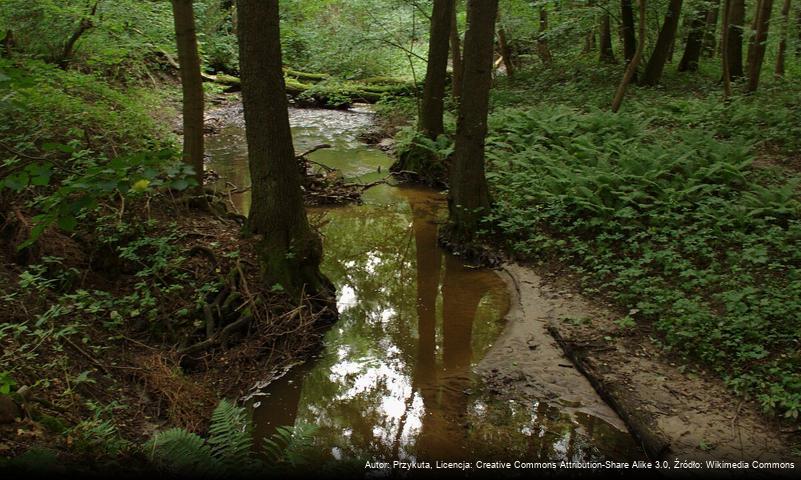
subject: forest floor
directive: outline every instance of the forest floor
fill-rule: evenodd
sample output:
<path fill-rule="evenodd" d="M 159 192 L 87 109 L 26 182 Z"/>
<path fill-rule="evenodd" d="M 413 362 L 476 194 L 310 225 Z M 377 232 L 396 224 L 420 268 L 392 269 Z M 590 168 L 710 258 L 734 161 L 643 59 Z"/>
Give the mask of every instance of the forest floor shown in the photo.
<path fill-rule="evenodd" d="M 149 188 L 145 185 L 130 196 L 98 197 L 98 208 L 80 216 L 66 229 L 48 226 L 33 247 L 18 249 L 29 237 L 43 202 L 60 191 L 46 185 L 14 192 L 0 188 L 0 365 L 0 457 L 40 470 L 134 467 L 146 465 L 142 447 L 156 431 L 176 427 L 202 433 L 220 398 L 239 398 L 256 384 L 268 382 L 314 352 L 331 316 L 324 312 L 313 313 L 308 301 L 296 306 L 283 293 L 261 284 L 257 239 L 242 236 L 242 216 L 229 212 L 225 195 L 206 194 L 212 208 L 193 208 L 184 188 Z M 13 155 L 10 165 L 52 165 L 52 174 L 66 185 L 101 188 L 89 174 L 112 159 L 123 165 L 118 185 L 149 177 L 154 186 L 163 176 L 137 170 L 141 151 L 152 151 L 178 144 L 172 133 L 180 104 L 174 78 L 164 78 L 159 90 L 114 87 L 95 77 L 31 62 L 2 65 L 17 83 L 18 102 L 10 102 L 3 147 Z M 171 169 L 167 161 L 151 165 L 155 169 Z M 54 148 L 30 138 L 43 138 L 58 145 Z"/>
<path fill-rule="evenodd" d="M 0 456 L 16 456 L 35 447 L 59 451 L 67 463 L 138 453 L 138 447 L 157 431 L 176 426 L 201 433 L 220 398 L 239 398 L 255 384 L 281 375 L 284 370 L 317 348 L 322 325 L 307 305 L 293 306 L 286 298 L 261 286 L 256 239 L 242 239 L 238 221 L 181 206 L 171 209 L 155 206 L 170 200 L 153 198 L 151 212 L 129 206 L 134 212 L 125 214 L 125 221 L 147 223 L 158 218 L 146 235 L 164 240 L 163 251 L 143 249 L 149 255 L 171 263 L 177 270 L 160 272 L 171 285 L 157 285 L 152 291 L 168 319 L 147 318 L 147 300 L 142 297 L 142 266 L 104 250 L 91 238 L 48 232 L 38 256 L 66 259 L 54 267 L 61 271 L 74 272 L 76 284 L 71 295 L 60 294 L 48 280 L 48 272 L 39 272 L 39 286 L 28 292 L 19 285 L 30 271 L 14 262 L 15 245 L 5 242 L 0 276 L 5 282 L 7 325 L 19 325 L 14 333 L 5 328 L 1 340 L 6 355 L 14 354 L 14 378 L 17 404 L 0 405 Z M 239 272 L 235 287 L 247 301 L 238 307 L 261 311 L 247 327 L 207 347 L 192 351 L 172 340 L 175 332 L 164 331 L 164 327 L 190 333 L 197 323 L 198 294 L 168 278 L 178 270 L 191 276 L 190 284 L 205 290 L 201 298 L 214 308 L 228 308 L 213 301 L 224 289 L 231 272 Z M 134 303 L 127 311 L 119 300 L 128 298 Z"/>

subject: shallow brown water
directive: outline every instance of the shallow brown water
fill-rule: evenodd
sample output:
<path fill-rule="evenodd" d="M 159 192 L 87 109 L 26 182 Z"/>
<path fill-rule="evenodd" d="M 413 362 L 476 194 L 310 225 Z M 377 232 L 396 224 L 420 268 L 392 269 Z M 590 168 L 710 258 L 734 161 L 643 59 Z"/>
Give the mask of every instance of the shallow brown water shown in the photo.
<path fill-rule="evenodd" d="M 336 285 L 340 319 L 326 334 L 320 356 L 272 383 L 252 401 L 258 436 L 270 436 L 278 426 L 312 425 L 314 452 L 320 461 L 351 461 L 361 469 L 365 461 L 469 459 L 546 461 L 627 458 L 639 455 L 631 437 L 602 420 L 587 414 L 561 411 L 555 403 L 504 401 L 482 385 L 473 370 L 502 331 L 510 299 L 505 283 L 491 270 L 465 268 L 457 258 L 437 248 L 437 232 L 446 210 L 443 197 L 434 190 L 381 185 L 366 191 L 364 205 L 310 210 L 311 218 L 324 235 L 325 260 L 322 269 Z M 332 143 L 335 148 L 314 153 L 313 160 L 342 169 L 346 177 L 369 181 L 385 173 L 392 160 L 381 152 L 359 144 L 354 131 L 370 123 L 370 114 L 306 110 L 291 114 L 298 152 L 319 143 Z M 207 142 L 212 167 L 238 186 L 248 185 L 243 130 L 234 124 Z M 250 205 L 248 197 L 233 199 L 244 213 Z"/>

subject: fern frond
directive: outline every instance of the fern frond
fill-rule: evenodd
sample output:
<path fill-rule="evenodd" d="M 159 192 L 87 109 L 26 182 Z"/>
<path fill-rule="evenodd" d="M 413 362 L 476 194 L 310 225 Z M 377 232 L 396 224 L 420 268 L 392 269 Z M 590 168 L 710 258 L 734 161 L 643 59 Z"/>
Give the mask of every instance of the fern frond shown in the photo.
<path fill-rule="evenodd" d="M 180 428 L 173 428 L 156 434 L 147 447 L 153 463 L 173 472 L 195 476 L 212 475 L 220 470 L 220 462 L 213 457 L 211 448 L 198 435 Z"/>
<path fill-rule="evenodd" d="M 226 467 L 234 467 L 253 466 L 253 445 L 249 419 L 244 408 L 237 406 L 228 400 L 222 399 L 214 411 L 211 420 L 208 443 L 214 456 Z"/>

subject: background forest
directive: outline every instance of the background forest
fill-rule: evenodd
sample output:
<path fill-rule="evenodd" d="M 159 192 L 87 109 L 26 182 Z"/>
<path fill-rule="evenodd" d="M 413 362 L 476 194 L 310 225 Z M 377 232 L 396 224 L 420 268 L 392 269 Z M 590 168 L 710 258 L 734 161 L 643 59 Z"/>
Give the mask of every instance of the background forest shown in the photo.
<path fill-rule="evenodd" d="M 755 400 L 767 416 L 778 418 L 796 432 L 801 411 L 801 206 L 798 187 L 801 169 L 801 5 L 789 0 L 499 0 L 484 164 L 491 202 L 473 233 L 483 247 L 572 276 L 585 293 L 596 294 L 627 314 L 619 318 L 620 335 L 643 334 L 672 355 L 683 370 L 721 377 L 737 397 Z M 92 457 L 131 452 L 149 436 L 134 422 L 138 413 L 99 393 L 97 358 L 126 338 L 132 325 L 147 324 L 148 339 L 172 345 L 209 298 L 228 280 L 198 273 L 204 252 L 183 249 L 194 224 L 176 223 L 182 202 L 145 222 L 134 216 L 198 187 L 196 171 L 181 161 L 179 117 L 181 87 L 171 2 L 128 0 L 0 0 L 0 239 L 5 257 L 0 270 L 0 394 L 9 395 L 29 385 L 44 404 L 42 436 L 70 438 L 67 451 Z M 416 172 L 415 180 L 443 186 L 454 155 L 459 108 L 460 65 L 467 19 L 465 2 L 455 1 L 455 21 L 448 30 L 449 55 L 441 133 L 425 127 L 424 92 L 434 0 L 280 0 L 280 32 L 286 87 L 295 104 L 340 109 L 364 100 L 375 105 L 383 135 L 393 136 L 401 170 Z M 240 87 L 237 7 L 231 0 L 195 0 L 194 12 L 207 107 Z M 213 253 L 223 272 L 242 276 L 239 246 L 222 246 Z M 178 406 L 169 412 L 171 425 L 203 432 L 208 421 L 182 418 Z M 101 273 L 121 269 L 128 276 L 112 283 Z M 84 357 L 84 366 L 68 362 L 65 349 Z M 217 399 L 211 396 L 201 410 L 209 414 Z"/>

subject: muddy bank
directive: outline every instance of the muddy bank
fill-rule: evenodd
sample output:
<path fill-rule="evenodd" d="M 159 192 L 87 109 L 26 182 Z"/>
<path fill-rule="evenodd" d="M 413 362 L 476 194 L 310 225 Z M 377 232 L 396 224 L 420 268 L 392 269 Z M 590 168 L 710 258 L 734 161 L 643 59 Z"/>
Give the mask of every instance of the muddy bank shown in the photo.
<path fill-rule="evenodd" d="M 618 415 L 600 398 L 586 378 L 576 369 L 547 330 L 550 319 L 554 317 L 583 315 L 587 313 L 579 303 L 554 300 L 548 289 L 534 272 L 516 264 L 507 264 L 497 273 L 504 279 L 510 292 L 510 310 L 506 317 L 506 325 L 500 337 L 477 367 L 477 371 L 496 393 L 511 398 L 533 398 L 558 405 L 565 411 L 580 412 L 599 417 L 625 433 L 626 427 Z"/>
<path fill-rule="evenodd" d="M 601 304 L 571 292 L 570 286 L 546 281 L 538 271 L 516 265 L 504 267 L 504 274 L 518 295 L 517 309 L 511 312 L 507 329 L 479 367 L 487 382 L 514 395 L 537 397 L 551 391 L 555 401 L 564 404 L 577 403 L 573 408 L 601 416 L 617 426 L 624 422 L 652 459 L 776 461 L 799 462 L 797 433 L 782 432 L 780 425 L 762 415 L 755 402 L 739 399 L 720 381 L 702 372 L 681 371 L 676 362 L 651 340 L 651 333 L 646 326 L 623 328 L 614 322 L 622 315 Z M 598 398 L 598 393 L 607 402 L 609 407 Z"/>

